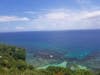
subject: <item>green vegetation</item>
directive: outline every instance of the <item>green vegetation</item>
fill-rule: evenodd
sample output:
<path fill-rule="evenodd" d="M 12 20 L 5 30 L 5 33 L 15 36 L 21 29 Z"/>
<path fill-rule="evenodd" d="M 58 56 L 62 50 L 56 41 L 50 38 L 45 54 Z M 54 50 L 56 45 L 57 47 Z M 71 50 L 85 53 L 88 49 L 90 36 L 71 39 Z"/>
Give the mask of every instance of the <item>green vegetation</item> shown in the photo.
<path fill-rule="evenodd" d="M 80 69 L 74 70 L 74 71 L 69 68 L 56 67 L 52 66 L 47 68 L 48 69 L 35 69 L 33 66 L 26 63 L 25 60 L 26 56 L 25 58 L 26 54 L 25 49 L 21 48 L 18 48 L 14 46 L 2 45 L 0 45 L 0 75 L 100 75 L 99 71 L 97 74 L 95 74 L 89 70 L 84 70 Z"/>

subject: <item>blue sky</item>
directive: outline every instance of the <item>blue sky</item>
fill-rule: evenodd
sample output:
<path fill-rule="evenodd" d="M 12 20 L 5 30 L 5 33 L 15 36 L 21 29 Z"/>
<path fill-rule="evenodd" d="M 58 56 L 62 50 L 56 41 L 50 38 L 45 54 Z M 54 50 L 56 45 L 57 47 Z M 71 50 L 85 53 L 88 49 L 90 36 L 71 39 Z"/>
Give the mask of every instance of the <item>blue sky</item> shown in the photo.
<path fill-rule="evenodd" d="M 88 29 L 100 29 L 100 0 L 0 0 L 0 32 L 5 32 L 22 31 L 43 31 L 60 30 L 71 30 Z"/>

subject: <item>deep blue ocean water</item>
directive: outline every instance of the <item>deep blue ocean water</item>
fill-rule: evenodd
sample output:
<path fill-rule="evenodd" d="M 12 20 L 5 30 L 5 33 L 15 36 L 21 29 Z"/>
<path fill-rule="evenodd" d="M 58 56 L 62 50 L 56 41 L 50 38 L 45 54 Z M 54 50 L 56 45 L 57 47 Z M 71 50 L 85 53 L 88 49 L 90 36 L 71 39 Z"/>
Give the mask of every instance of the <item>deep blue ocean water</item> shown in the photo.
<path fill-rule="evenodd" d="M 38 50 L 44 50 L 48 51 L 50 50 L 56 52 L 61 52 L 63 53 L 63 57 L 66 58 L 72 58 L 83 59 L 87 56 L 92 52 L 96 51 L 100 51 L 100 30 L 75 30 L 71 31 L 41 31 L 25 32 L 14 32 L 4 33 L 0 33 L 0 43 L 8 44 L 13 45 L 20 47 L 23 47 L 27 49 L 28 58 L 31 58 L 34 52 L 36 52 Z"/>

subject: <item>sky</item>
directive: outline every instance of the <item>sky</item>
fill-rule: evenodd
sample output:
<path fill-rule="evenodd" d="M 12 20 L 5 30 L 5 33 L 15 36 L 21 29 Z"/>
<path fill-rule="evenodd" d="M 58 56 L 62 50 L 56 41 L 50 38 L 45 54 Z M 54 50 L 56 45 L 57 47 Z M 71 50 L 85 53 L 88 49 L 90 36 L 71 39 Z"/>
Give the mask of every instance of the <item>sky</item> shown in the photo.
<path fill-rule="evenodd" d="M 100 29 L 100 0 L 0 0 L 0 32 L 8 32 L 25 31 L 47 31 L 70 30 L 75 30 L 92 29 Z"/>

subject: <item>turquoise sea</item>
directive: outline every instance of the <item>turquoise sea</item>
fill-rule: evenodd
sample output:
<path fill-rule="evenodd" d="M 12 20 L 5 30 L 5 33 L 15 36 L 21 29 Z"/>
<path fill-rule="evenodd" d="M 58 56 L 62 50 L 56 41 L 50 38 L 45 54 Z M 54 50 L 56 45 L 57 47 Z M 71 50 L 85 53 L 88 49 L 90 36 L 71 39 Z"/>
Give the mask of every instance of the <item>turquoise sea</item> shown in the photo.
<path fill-rule="evenodd" d="M 22 47 L 26 48 L 27 52 L 27 57 L 26 61 L 31 64 L 37 67 L 50 65 L 59 64 L 66 62 L 69 64 L 77 64 L 89 67 L 90 68 L 96 69 L 100 69 L 100 30 L 71 30 L 69 31 L 42 31 L 24 32 L 14 32 L 0 33 L 0 43 L 8 44 L 10 45 L 14 45 L 20 47 Z"/>

